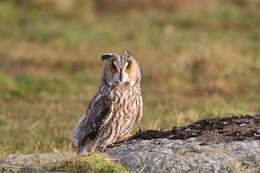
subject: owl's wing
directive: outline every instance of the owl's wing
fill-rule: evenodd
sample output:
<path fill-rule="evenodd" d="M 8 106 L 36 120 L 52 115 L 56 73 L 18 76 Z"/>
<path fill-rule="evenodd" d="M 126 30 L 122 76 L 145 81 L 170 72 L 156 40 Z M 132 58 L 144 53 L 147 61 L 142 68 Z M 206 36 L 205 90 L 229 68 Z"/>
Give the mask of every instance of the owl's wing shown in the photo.
<path fill-rule="evenodd" d="M 142 116 L 143 110 L 142 112 L 143 102 L 141 95 L 139 98 L 139 104 L 136 117 L 135 121 L 135 125 L 138 125 L 138 123 L 140 120 Z"/>
<path fill-rule="evenodd" d="M 95 138 L 99 129 L 103 124 L 109 115 L 111 111 L 110 110 L 110 103 L 109 99 L 105 96 L 100 95 L 96 95 L 90 102 L 85 116 L 82 117 L 78 122 L 72 133 L 72 139 L 73 143 L 77 146 L 78 149 L 84 146 L 86 141 L 88 138 L 93 139 Z"/>

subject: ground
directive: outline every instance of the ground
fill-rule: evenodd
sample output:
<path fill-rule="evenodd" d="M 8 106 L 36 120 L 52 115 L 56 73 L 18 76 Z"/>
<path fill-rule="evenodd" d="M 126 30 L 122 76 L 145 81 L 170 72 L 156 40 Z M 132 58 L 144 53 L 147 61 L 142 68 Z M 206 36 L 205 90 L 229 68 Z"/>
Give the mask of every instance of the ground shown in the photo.
<path fill-rule="evenodd" d="M 147 172 L 169 172 L 169 170 L 176 172 L 194 172 L 195 170 L 201 172 L 217 172 L 221 170 L 223 172 L 257 172 L 260 166 L 259 162 L 260 142 L 260 115 L 247 115 L 243 116 L 233 117 L 218 119 L 209 119 L 199 121 L 187 126 L 179 127 L 175 127 L 171 130 L 167 131 L 162 131 L 150 130 L 136 133 L 131 140 L 111 145 L 102 153 L 92 153 L 85 156 L 82 155 L 75 157 L 75 153 L 53 153 L 39 154 L 17 155 L 10 155 L 5 159 L 0 161 L 0 171 L 11 171 L 15 172 L 21 170 L 29 172 L 63 171 L 68 172 L 117 172 L 129 172 L 129 170 Z"/>
<path fill-rule="evenodd" d="M 193 137 L 198 137 L 202 141 L 204 145 L 215 144 L 225 142 L 237 141 L 252 140 L 260 140 L 260 115 L 247 115 L 241 116 L 231 117 L 219 119 L 212 119 L 202 120 L 186 126 L 180 127 L 174 127 L 170 130 L 166 131 L 153 130 L 143 131 L 137 132 L 130 140 L 137 139 L 151 139 L 160 138 L 179 139 L 184 140 Z"/>

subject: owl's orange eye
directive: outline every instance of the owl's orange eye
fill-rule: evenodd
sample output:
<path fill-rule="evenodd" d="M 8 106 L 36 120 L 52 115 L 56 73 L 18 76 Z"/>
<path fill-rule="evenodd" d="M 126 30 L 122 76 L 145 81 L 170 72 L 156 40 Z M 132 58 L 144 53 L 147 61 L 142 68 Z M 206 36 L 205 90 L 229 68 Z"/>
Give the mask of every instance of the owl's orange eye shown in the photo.
<path fill-rule="evenodd" d="M 125 72 L 129 73 L 130 71 L 131 73 L 131 68 L 129 67 L 128 66 L 125 70 Z"/>
<path fill-rule="evenodd" d="M 112 67 L 111 70 L 112 73 L 116 73 L 117 72 L 117 68 L 116 67 Z"/>

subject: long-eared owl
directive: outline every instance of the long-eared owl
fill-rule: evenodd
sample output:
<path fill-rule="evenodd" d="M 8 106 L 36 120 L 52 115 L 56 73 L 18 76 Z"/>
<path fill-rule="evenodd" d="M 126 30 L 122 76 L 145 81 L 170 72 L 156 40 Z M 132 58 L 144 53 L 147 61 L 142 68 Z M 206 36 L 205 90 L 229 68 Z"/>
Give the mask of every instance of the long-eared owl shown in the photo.
<path fill-rule="evenodd" d="M 138 122 L 142 116 L 142 105 L 143 105 L 140 86 L 141 76 L 139 66 L 132 54 L 127 51 L 122 56 L 113 53 L 103 54 L 102 53 L 101 58 L 104 64 L 97 93 L 90 102 L 85 114 L 78 122 L 73 131 L 72 140 L 77 148 L 77 152 L 78 154 L 91 152 L 103 149 L 108 145 L 118 141 L 124 137 L 129 135 L 131 130 Z"/>

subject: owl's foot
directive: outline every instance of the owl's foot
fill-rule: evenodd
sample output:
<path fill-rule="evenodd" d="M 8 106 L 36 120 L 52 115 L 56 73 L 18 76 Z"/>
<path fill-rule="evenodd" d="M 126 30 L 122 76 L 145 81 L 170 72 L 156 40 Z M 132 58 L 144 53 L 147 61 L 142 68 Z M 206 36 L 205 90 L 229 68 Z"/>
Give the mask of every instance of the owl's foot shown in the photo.
<path fill-rule="evenodd" d="M 105 147 L 109 148 L 112 148 L 121 145 L 119 144 L 130 140 L 133 139 L 133 136 L 120 136 L 122 137 L 118 137 L 116 141 L 113 143 Z"/>
<path fill-rule="evenodd" d="M 122 136 L 117 139 L 115 143 L 120 143 L 128 141 L 132 139 L 133 139 L 133 135 L 129 135 L 127 136 Z"/>

